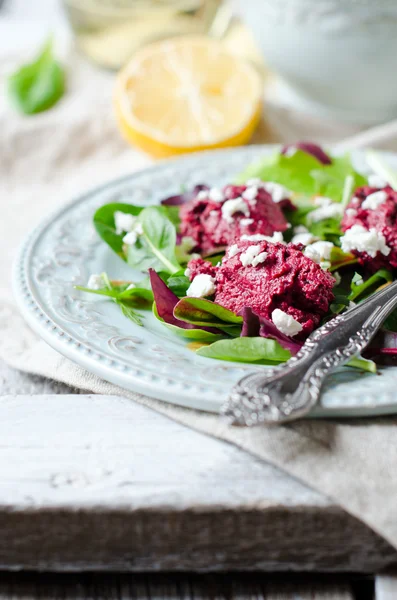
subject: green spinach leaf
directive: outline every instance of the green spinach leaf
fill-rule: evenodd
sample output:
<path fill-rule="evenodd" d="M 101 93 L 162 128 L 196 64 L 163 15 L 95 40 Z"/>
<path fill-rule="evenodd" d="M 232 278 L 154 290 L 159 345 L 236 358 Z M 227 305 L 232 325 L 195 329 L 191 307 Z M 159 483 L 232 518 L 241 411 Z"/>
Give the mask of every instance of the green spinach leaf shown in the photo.
<path fill-rule="evenodd" d="M 133 267 L 138 268 L 142 271 L 146 271 L 152 267 L 155 271 L 164 271 L 172 275 L 179 271 L 181 267 L 177 260 L 175 255 L 176 237 L 176 232 L 175 227 L 165 215 L 164 210 L 160 207 L 149 207 L 142 210 L 139 215 L 138 221 L 142 228 L 142 232 L 134 245 L 128 246 L 127 253 L 127 262 Z"/>
<path fill-rule="evenodd" d="M 8 78 L 8 92 L 11 99 L 17 108 L 23 113 L 29 115 L 44 111 L 54 106 L 63 95 L 65 90 L 65 75 L 63 69 L 54 56 L 53 49 L 53 43 L 52 38 L 47 41 L 40 54 L 34 61 L 21 67 Z"/>
<path fill-rule="evenodd" d="M 125 231 L 119 235 L 116 231 L 114 216 L 115 212 L 118 211 L 135 216 L 137 217 L 143 209 L 143 207 L 135 206 L 130 204 L 120 203 L 109 203 L 99 208 L 95 213 L 93 218 L 94 226 L 99 235 L 111 248 L 115 252 L 124 260 L 126 260 L 126 256 L 123 250 L 123 239 L 125 235 Z"/>
<path fill-rule="evenodd" d="M 290 352 L 282 347 L 278 342 L 272 339 L 257 337 L 240 337 L 235 339 L 218 341 L 208 346 L 203 347 L 197 350 L 197 354 L 204 357 L 236 362 L 271 364 L 286 362 L 291 356 Z"/>
<path fill-rule="evenodd" d="M 191 297 L 186 297 L 179 301 L 174 310 L 174 316 L 183 321 L 196 325 L 215 327 L 224 329 L 233 328 L 243 323 L 243 318 L 237 315 L 231 311 L 209 300 Z"/>
<path fill-rule="evenodd" d="M 158 314 L 156 305 L 154 302 L 153 307 L 153 313 L 157 320 L 158 320 L 169 330 L 173 333 L 180 337 L 193 341 L 209 342 L 213 342 L 222 338 L 222 334 L 217 334 L 201 329 L 185 329 L 164 321 Z"/>

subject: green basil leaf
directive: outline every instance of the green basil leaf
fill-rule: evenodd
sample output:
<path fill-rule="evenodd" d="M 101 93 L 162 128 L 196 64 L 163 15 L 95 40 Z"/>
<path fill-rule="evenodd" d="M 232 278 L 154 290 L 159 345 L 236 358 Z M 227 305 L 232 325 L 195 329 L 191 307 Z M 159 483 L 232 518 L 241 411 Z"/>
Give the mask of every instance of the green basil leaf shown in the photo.
<path fill-rule="evenodd" d="M 93 218 L 94 226 L 99 235 L 110 247 L 114 251 L 124 260 L 126 260 L 126 256 L 123 250 L 123 240 L 125 233 L 120 234 L 116 233 L 114 217 L 115 212 L 118 211 L 135 216 L 138 216 L 143 209 L 143 207 L 135 206 L 130 204 L 120 203 L 109 203 L 99 208 L 95 213 Z"/>
<path fill-rule="evenodd" d="M 200 329 L 185 329 L 169 323 L 166 323 L 158 314 L 156 305 L 154 302 L 153 307 L 153 313 L 157 320 L 161 322 L 168 330 L 182 338 L 194 341 L 213 342 L 222 338 L 222 334 L 217 334 Z"/>
<path fill-rule="evenodd" d="M 179 301 L 174 310 L 175 317 L 183 321 L 196 325 L 215 327 L 226 329 L 230 327 L 234 327 L 243 323 L 243 318 L 237 315 L 231 311 L 209 300 L 191 297 L 186 297 Z"/>
<path fill-rule="evenodd" d="M 203 347 L 197 350 L 197 354 L 205 357 L 236 362 L 255 363 L 270 363 L 272 364 L 286 362 L 291 356 L 290 352 L 282 347 L 277 341 L 270 339 L 258 337 L 239 337 L 239 338 L 228 340 L 221 340 L 214 343 L 209 346 Z"/>
<path fill-rule="evenodd" d="M 136 243 L 132 246 L 128 246 L 127 255 L 127 262 L 133 267 L 138 268 L 142 271 L 146 271 L 152 267 L 155 271 L 164 271 L 170 274 L 174 274 L 180 270 L 181 266 L 177 261 L 175 254 L 176 238 L 176 232 L 175 227 L 165 215 L 162 207 L 149 207 L 142 210 L 139 215 L 138 220 L 142 227 L 143 233 L 138 238 Z"/>
<path fill-rule="evenodd" d="M 39 56 L 32 62 L 21 67 L 8 78 L 8 92 L 11 99 L 17 108 L 25 114 L 30 115 L 44 111 L 52 107 L 63 96 L 65 89 L 65 75 L 62 68 L 55 58 L 53 52 L 53 42 L 51 38 L 43 48 Z"/>

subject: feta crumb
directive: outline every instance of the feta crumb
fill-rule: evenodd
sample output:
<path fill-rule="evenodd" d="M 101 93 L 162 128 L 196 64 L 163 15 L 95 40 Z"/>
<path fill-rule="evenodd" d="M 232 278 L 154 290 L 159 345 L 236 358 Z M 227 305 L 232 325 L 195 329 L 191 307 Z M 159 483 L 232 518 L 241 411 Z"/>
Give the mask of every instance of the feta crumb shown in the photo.
<path fill-rule="evenodd" d="M 214 187 L 207 192 L 208 197 L 211 201 L 218 202 L 222 202 L 226 199 L 221 189 Z"/>
<path fill-rule="evenodd" d="M 204 200 L 208 198 L 208 190 L 203 190 L 199 191 L 196 197 L 196 199 L 200 200 Z"/>
<path fill-rule="evenodd" d="M 143 234 L 143 230 L 142 226 L 139 222 L 134 228 L 133 230 L 126 234 L 123 238 L 123 242 L 127 245 L 131 245 L 131 246 L 135 245 L 136 242 L 139 236 Z"/>
<path fill-rule="evenodd" d="M 341 277 L 339 273 L 337 271 L 333 273 L 333 277 L 335 278 L 335 286 L 340 285 L 341 281 Z"/>
<path fill-rule="evenodd" d="M 116 231 L 116 234 L 120 235 L 124 232 L 130 232 L 134 227 L 137 217 L 131 214 L 125 213 L 121 211 L 114 211 L 114 219 Z"/>
<path fill-rule="evenodd" d="M 368 176 L 368 183 L 370 187 L 379 188 L 383 188 L 387 186 L 388 182 L 377 174 L 372 174 Z"/>
<path fill-rule="evenodd" d="M 229 258 L 233 258 L 235 256 L 239 253 L 239 249 L 237 244 L 232 244 L 234 245 L 231 245 L 228 251 L 228 256 Z"/>
<path fill-rule="evenodd" d="M 273 182 L 267 182 L 263 184 L 263 188 L 271 195 L 273 202 L 278 203 L 282 201 L 283 199 L 287 198 L 292 194 L 289 190 L 280 184 Z"/>
<path fill-rule="evenodd" d="M 251 235 L 243 234 L 240 239 L 243 240 L 255 242 L 260 241 L 267 241 L 273 243 L 284 243 L 283 234 L 280 232 L 273 232 L 275 233 L 271 236 L 267 236 L 262 234 L 255 234 Z"/>
<path fill-rule="evenodd" d="M 248 226 L 254 222 L 254 219 L 250 218 L 243 218 L 245 219 L 241 219 L 240 224 L 244 226 Z"/>
<path fill-rule="evenodd" d="M 354 218 L 357 214 L 357 210 L 353 208 L 347 208 L 345 212 L 346 216 L 350 218 Z"/>
<path fill-rule="evenodd" d="M 197 274 L 194 278 L 189 287 L 185 295 L 192 297 L 203 298 L 214 294 L 216 290 L 215 285 L 215 279 L 208 274 Z"/>
<path fill-rule="evenodd" d="M 341 204 L 335 203 L 331 203 L 320 207 L 309 213 L 307 217 L 308 222 L 315 223 L 328 218 L 336 218 L 342 216 L 343 212 L 343 208 Z"/>
<path fill-rule="evenodd" d="M 364 282 L 363 278 L 361 277 L 355 281 L 355 285 L 358 286 L 362 285 Z"/>
<path fill-rule="evenodd" d="M 187 267 L 184 272 L 184 275 L 188 278 L 190 278 L 191 274 L 191 269 L 188 267 Z"/>
<path fill-rule="evenodd" d="M 242 212 L 248 218 L 250 214 L 249 208 L 242 198 L 238 196 L 238 198 L 226 201 L 222 206 L 222 217 L 229 223 L 233 223 L 233 215 L 238 212 Z"/>
<path fill-rule="evenodd" d="M 137 287 L 136 286 L 134 283 L 130 283 L 126 289 L 125 291 L 131 290 Z"/>
<path fill-rule="evenodd" d="M 383 234 L 374 228 L 367 230 L 361 225 L 354 225 L 340 238 L 342 251 L 346 253 L 353 251 L 365 252 L 374 259 L 379 251 L 385 256 L 389 256 L 391 249 L 386 244 L 386 240 Z"/>
<path fill-rule="evenodd" d="M 262 186 L 263 183 L 261 179 L 259 178 L 252 178 L 248 180 L 247 180 L 245 184 L 247 187 L 254 186 L 258 187 Z"/>
<path fill-rule="evenodd" d="M 252 200 L 256 199 L 256 198 L 258 194 L 258 188 L 255 186 L 250 186 L 252 187 L 247 187 L 247 188 L 242 194 L 242 198 L 243 198 L 248 201 L 252 201 Z"/>
<path fill-rule="evenodd" d="M 260 253 L 253 259 L 253 260 L 251 264 L 255 267 L 259 264 L 263 263 L 266 259 L 268 255 L 268 252 L 264 251 Z"/>
<path fill-rule="evenodd" d="M 293 228 L 293 233 L 295 234 L 308 233 L 309 231 L 306 227 L 302 225 L 299 225 Z"/>
<path fill-rule="evenodd" d="M 333 200 L 328 197 L 318 196 L 314 199 L 314 205 L 321 207 L 329 206 L 329 205 L 333 204 Z"/>
<path fill-rule="evenodd" d="M 240 256 L 241 265 L 246 266 L 252 265 L 252 263 L 255 257 L 257 257 L 259 253 L 261 248 L 260 245 L 250 245 Z"/>
<path fill-rule="evenodd" d="M 311 233 L 307 231 L 308 232 L 299 233 L 293 236 L 291 240 L 292 244 L 304 244 L 302 245 L 307 246 L 310 244 L 317 241 L 319 238 L 315 236 Z"/>
<path fill-rule="evenodd" d="M 320 264 L 323 261 L 327 261 L 330 259 L 333 246 L 332 242 L 322 241 L 318 241 L 306 246 L 303 254 L 315 262 Z"/>
<path fill-rule="evenodd" d="M 321 261 L 319 264 L 322 270 L 327 271 L 331 266 L 331 262 L 329 261 Z"/>
<path fill-rule="evenodd" d="M 360 207 L 367 210 L 375 210 L 386 201 L 388 196 L 386 192 L 382 190 L 369 194 Z"/>
<path fill-rule="evenodd" d="M 354 196 L 351 201 L 352 204 L 358 205 L 360 203 L 360 199 L 359 198 Z"/>
<path fill-rule="evenodd" d="M 295 319 L 290 315 L 279 309 L 275 309 L 272 313 L 271 317 L 274 324 L 279 330 L 279 331 L 285 335 L 292 337 L 296 335 L 301 332 L 303 328 L 301 324 Z"/>
<path fill-rule="evenodd" d="M 106 283 L 102 275 L 95 274 L 91 274 L 88 280 L 87 284 L 87 288 L 91 289 L 92 290 L 98 290 L 102 289 L 106 287 Z"/>

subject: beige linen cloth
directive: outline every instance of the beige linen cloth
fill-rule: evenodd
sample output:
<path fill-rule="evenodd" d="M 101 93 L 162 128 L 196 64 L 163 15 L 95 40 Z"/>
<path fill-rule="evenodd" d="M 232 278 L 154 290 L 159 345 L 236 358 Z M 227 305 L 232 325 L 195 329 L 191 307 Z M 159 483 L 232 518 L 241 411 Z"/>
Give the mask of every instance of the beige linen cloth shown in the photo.
<path fill-rule="evenodd" d="M 230 427 L 216 416 L 174 406 L 123 390 L 85 371 L 53 350 L 31 332 L 18 313 L 11 293 L 10 272 L 16 249 L 21 240 L 46 214 L 74 196 L 107 180 L 143 167 L 151 162 L 148 158 L 126 145 L 118 134 L 110 107 L 111 77 L 98 73 L 83 62 L 72 59 L 69 88 L 66 98 L 53 110 L 38 116 L 26 118 L 17 116 L 3 103 L 0 114 L 0 187 L 2 216 L 0 223 L 0 357 L 15 368 L 64 382 L 72 386 L 97 393 L 122 395 L 147 406 L 185 425 L 234 444 L 255 456 L 271 463 L 323 493 L 381 535 L 397 549 L 397 419 L 300 422 L 286 426 L 248 429 Z M 302 137 L 302 115 L 292 116 L 286 107 L 272 105 L 270 100 L 268 110 L 275 118 L 266 130 L 271 139 L 277 136 L 277 123 L 282 123 L 284 136 Z M 369 132 L 357 133 L 354 144 L 370 143 L 397 150 L 397 124 L 390 124 Z M 313 118 L 305 120 L 305 136 L 330 141 L 342 136 L 344 126 L 318 122 Z"/>

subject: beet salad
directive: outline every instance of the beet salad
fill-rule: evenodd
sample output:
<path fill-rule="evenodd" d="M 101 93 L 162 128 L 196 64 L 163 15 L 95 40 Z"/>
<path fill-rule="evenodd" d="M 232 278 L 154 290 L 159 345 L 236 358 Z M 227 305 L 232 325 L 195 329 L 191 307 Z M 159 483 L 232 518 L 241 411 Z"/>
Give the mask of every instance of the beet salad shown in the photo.
<path fill-rule="evenodd" d="M 107 297 L 119 307 L 126 318 L 145 328 L 146 310 L 151 309 L 160 334 L 173 336 L 203 358 L 273 365 L 286 361 L 298 351 L 308 336 L 320 326 L 393 281 L 397 268 L 397 177 L 378 155 L 370 161 L 372 171 L 364 175 L 355 167 L 349 155 L 335 156 L 313 143 L 302 142 L 281 148 L 249 165 L 231 180 L 193 181 L 194 186 L 182 188 L 177 180 L 173 194 L 161 199 L 161 190 L 157 190 L 159 204 L 145 207 L 126 203 L 105 204 L 94 214 L 94 226 L 105 243 L 134 270 L 142 272 L 142 276 L 126 281 L 115 280 L 108 273 L 92 274 L 85 286 L 76 286 L 82 291 Z M 370 357 L 356 357 L 348 366 L 373 372 L 384 355 L 393 356 L 389 343 L 386 354 L 379 337 Z M 384 324 L 383 335 L 397 331 L 397 314 L 392 314 Z"/>

